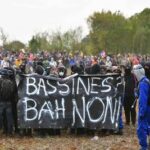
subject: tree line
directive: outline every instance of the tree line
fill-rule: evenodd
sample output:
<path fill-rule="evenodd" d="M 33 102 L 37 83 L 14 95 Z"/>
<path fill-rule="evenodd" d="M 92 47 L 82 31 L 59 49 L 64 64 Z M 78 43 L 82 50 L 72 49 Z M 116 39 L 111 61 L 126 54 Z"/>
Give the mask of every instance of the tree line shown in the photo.
<path fill-rule="evenodd" d="M 111 54 L 126 53 L 130 52 L 134 53 L 147 54 L 150 49 L 150 8 L 146 8 L 139 13 L 137 13 L 132 16 L 127 18 L 119 11 L 114 12 L 108 11 L 95 12 L 87 18 L 87 22 L 89 29 L 89 34 L 83 37 L 82 32 L 83 28 L 79 27 L 75 29 L 71 29 L 65 32 L 57 31 L 50 33 L 46 31 L 41 33 L 38 33 L 32 36 L 27 45 L 19 41 L 7 41 L 8 36 L 4 32 L 2 28 L 0 28 L 0 37 L 2 44 L 5 49 L 18 50 L 24 48 L 26 48 L 32 52 L 36 52 L 41 50 L 45 50 L 53 52 L 54 51 L 61 51 L 65 50 L 68 52 L 72 52 L 81 51 L 85 54 L 96 54 L 103 50 L 104 50 Z"/>

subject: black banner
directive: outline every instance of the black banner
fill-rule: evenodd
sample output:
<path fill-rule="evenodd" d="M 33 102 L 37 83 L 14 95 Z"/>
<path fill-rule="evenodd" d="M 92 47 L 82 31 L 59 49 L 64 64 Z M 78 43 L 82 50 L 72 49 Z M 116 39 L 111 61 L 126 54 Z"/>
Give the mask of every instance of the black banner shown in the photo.
<path fill-rule="evenodd" d="M 23 76 L 18 88 L 19 89 L 18 116 L 18 122 L 20 128 L 77 128 L 102 129 L 117 129 L 119 125 L 119 120 L 120 112 L 122 104 L 123 92 L 123 84 L 121 76 L 117 74 L 112 74 L 104 76 L 78 76 L 74 78 L 66 80 L 44 77 L 36 75 L 28 76 Z"/>

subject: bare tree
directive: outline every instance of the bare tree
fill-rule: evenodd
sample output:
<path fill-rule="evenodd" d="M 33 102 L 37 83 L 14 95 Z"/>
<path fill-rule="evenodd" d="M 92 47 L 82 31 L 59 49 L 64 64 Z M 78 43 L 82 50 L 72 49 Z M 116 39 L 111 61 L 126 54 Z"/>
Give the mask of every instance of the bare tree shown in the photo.
<path fill-rule="evenodd" d="M 4 32 L 3 28 L 0 27 L 0 39 L 2 43 L 2 47 L 3 46 L 6 44 L 8 37 L 8 35 Z"/>

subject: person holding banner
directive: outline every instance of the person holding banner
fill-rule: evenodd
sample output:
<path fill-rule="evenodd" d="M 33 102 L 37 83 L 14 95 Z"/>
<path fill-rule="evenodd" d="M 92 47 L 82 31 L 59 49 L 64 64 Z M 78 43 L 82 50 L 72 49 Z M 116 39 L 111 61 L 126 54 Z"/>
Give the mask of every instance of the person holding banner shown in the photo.
<path fill-rule="evenodd" d="M 125 88 L 124 103 L 125 116 L 126 120 L 126 125 L 130 125 L 130 121 L 134 127 L 135 126 L 136 118 L 136 102 L 134 105 L 135 98 L 134 91 L 137 86 L 137 82 L 134 76 L 131 72 L 131 66 L 127 65 L 129 66 L 126 66 L 125 71 Z M 132 106 L 133 104 L 133 108 Z"/>
<path fill-rule="evenodd" d="M 142 65 L 138 64 L 133 66 L 133 72 L 137 79 L 139 83 L 138 88 L 139 104 L 138 121 L 137 133 L 139 141 L 141 148 L 140 150 L 148 150 L 148 148 L 147 139 L 150 133 L 150 83 L 149 79 L 145 76 L 145 71 Z"/>
<path fill-rule="evenodd" d="M 5 69 L 0 69 L 0 73 L 1 77 L 0 78 L 0 128 L 3 129 L 3 133 L 7 135 L 12 135 L 13 133 L 13 129 L 15 126 L 15 132 L 17 132 L 17 110 L 16 112 L 17 104 L 17 86 L 16 84 L 14 70 L 11 68 L 3 68 Z"/>

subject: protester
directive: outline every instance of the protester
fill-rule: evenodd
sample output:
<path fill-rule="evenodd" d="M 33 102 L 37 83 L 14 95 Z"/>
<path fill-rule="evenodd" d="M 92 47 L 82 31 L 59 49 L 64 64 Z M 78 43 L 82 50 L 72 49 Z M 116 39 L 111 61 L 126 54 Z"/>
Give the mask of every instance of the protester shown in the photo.
<path fill-rule="evenodd" d="M 130 59 L 130 55 L 125 54 L 125 55 L 111 56 L 113 55 L 107 56 L 105 53 L 104 57 L 99 56 L 93 57 L 95 56 L 88 56 L 82 57 L 78 55 L 74 55 L 69 56 L 69 54 L 65 53 L 58 52 L 52 53 L 48 52 L 44 53 L 45 52 L 40 52 L 36 54 L 30 53 L 26 53 L 22 54 L 8 52 L 3 56 L 0 51 L 1 60 L 2 58 L 1 64 L 1 68 L 9 67 L 13 65 L 19 69 L 21 69 L 21 72 L 25 74 L 26 73 L 36 73 L 42 75 L 47 75 L 51 76 L 53 75 L 62 79 L 66 77 L 67 75 L 76 73 L 83 75 L 86 71 L 87 74 L 104 74 L 104 75 L 108 73 L 121 73 L 120 66 L 121 65 L 125 67 L 126 65 L 135 64 L 137 65 L 141 60 L 145 65 L 144 67 L 146 71 L 146 76 L 149 77 L 150 65 L 144 63 L 148 61 L 148 57 L 139 56 L 141 57 L 138 60 L 136 56 L 134 56 L 134 59 Z M 136 102 L 134 105 L 134 98 L 135 100 L 134 93 L 135 81 L 132 74 L 131 73 L 131 68 L 125 70 L 125 79 L 126 85 L 124 101 L 125 114 L 126 120 L 126 124 L 130 124 L 130 122 L 134 125 L 135 125 L 136 117 L 136 110 L 135 112 Z M 122 112 L 119 117 L 119 127 L 118 134 L 122 134 L 123 125 L 122 120 Z M 141 120 L 138 120 L 140 123 L 141 125 Z M 143 80 L 141 80 L 140 83 L 142 82 L 143 84 Z M 117 65 L 117 69 L 113 69 L 116 67 Z M 69 68 L 71 70 L 65 70 Z M 11 59 L 11 63 L 9 62 Z M 23 63 L 24 61 L 25 59 L 25 63 Z M 138 137 L 142 137 L 141 135 Z M 141 108 L 138 109 L 141 110 Z M 142 101 L 144 100 L 139 100 Z M 139 134 L 139 129 L 138 132 Z"/>
<path fill-rule="evenodd" d="M 107 55 L 105 64 L 107 67 L 111 67 L 112 66 L 112 62 L 110 56 L 108 56 Z"/>
<path fill-rule="evenodd" d="M 10 67 L 10 64 L 7 57 L 4 57 L 2 61 L 1 62 L 1 68 Z"/>
<path fill-rule="evenodd" d="M 131 73 L 131 66 L 126 66 L 125 71 L 125 87 L 124 102 L 125 117 L 126 119 L 126 125 L 130 125 L 130 121 L 131 121 L 133 126 L 135 126 L 136 118 L 136 103 L 134 103 L 135 99 L 134 91 L 137 85 L 136 86 L 136 82 L 137 84 L 135 76 Z"/>
<path fill-rule="evenodd" d="M 18 68 L 19 68 L 22 63 L 22 59 L 18 58 L 15 60 L 15 67 Z"/>
<path fill-rule="evenodd" d="M 14 74 L 13 69 L 9 68 L 3 68 L 5 69 L 1 69 L 0 72 L 1 77 L 0 80 L 0 126 L 5 134 L 13 134 L 13 129 L 15 126 L 15 132 L 17 129 L 17 105 L 17 88 L 15 80 L 15 78 Z"/>
<path fill-rule="evenodd" d="M 137 136 L 138 134 L 139 143 L 141 147 L 141 149 L 139 150 L 147 150 L 148 148 L 147 139 L 150 132 L 150 82 L 146 76 L 145 75 L 145 71 L 142 65 L 138 64 L 133 66 L 133 72 L 135 75 L 139 83 L 139 90 L 139 106 L 138 119 Z"/>
<path fill-rule="evenodd" d="M 49 63 L 50 67 L 56 67 L 57 66 L 57 62 L 55 61 L 53 57 L 52 57 Z"/>
<path fill-rule="evenodd" d="M 148 79 L 150 79 L 150 62 L 145 62 L 147 63 L 144 63 L 145 74 Z"/>

